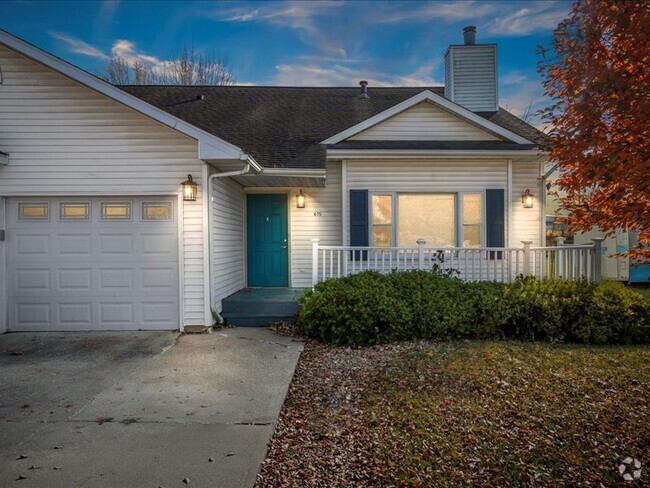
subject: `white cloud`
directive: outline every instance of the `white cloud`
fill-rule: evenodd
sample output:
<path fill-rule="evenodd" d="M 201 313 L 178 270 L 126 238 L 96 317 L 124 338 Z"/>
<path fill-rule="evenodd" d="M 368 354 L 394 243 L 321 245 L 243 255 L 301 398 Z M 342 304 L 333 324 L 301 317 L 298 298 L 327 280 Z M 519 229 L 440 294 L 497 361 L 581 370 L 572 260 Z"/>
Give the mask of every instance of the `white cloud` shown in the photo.
<path fill-rule="evenodd" d="M 63 41 L 69 51 L 75 53 L 103 60 L 109 60 L 112 56 L 117 56 L 124 59 L 131 67 L 140 62 L 150 65 L 155 70 L 161 71 L 169 62 L 143 52 L 138 50 L 135 43 L 131 41 L 122 39 L 115 41 L 110 50 L 110 55 L 100 49 L 91 45 L 84 41 L 69 35 L 60 32 L 50 31 L 49 35 L 59 40 Z"/>
<path fill-rule="evenodd" d="M 408 9 L 402 10 L 393 10 L 382 13 L 376 21 L 382 23 L 421 22 L 429 22 L 433 20 L 444 20 L 450 22 L 479 18 L 495 12 L 498 7 L 496 4 L 487 2 L 478 2 L 474 0 L 462 2 L 431 2 L 419 8 L 411 8 L 414 4 L 407 4 Z"/>
<path fill-rule="evenodd" d="M 145 53 L 137 51 L 135 43 L 127 40 L 117 40 L 113 45 L 111 52 L 113 56 L 119 56 L 132 66 L 138 62 L 142 62 L 155 66 L 161 65 L 165 62 L 160 60 L 157 57 L 145 54 Z"/>
<path fill-rule="evenodd" d="M 70 52 L 100 59 L 109 59 L 109 56 L 100 49 L 93 46 L 79 39 L 57 31 L 49 31 L 48 34 L 58 40 L 62 41 Z"/>
<path fill-rule="evenodd" d="M 323 34 L 317 24 L 316 19 L 320 17 L 333 16 L 338 13 L 337 8 L 343 6 L 345 2 L 337 1 L 289 1 L 287 2 L 271 2 L 259 4 L 258 8 L 239 7 L 213 10 L 205 13 L 210 17 L 227 22 L 260 22 L 278 26 L 291 28 L 299 32 L 304 42 L 318 48 L 322 52 L 328 55 L 344 58 L 347 54 L 344 48 L 328 35 Z"/>
<path fill-rule="evenodd" d="M 528 7 L 522 8 L 503 16 L 497 17 L 487 25 L 488 32 L 496 35 L 505 36 L 522 36 L 531 34 L 536 32 L 547 31 L 555 29 L 560 21 L 564 19 L 571 9 L 571 3 L 564 3 L 549 2 L 545 3 L 535 3 Z"/>
<path fill-rule="evenodd" d="M 424 65 L 413 73 L 402 75 L 393 75 L 336 64 L 331 65 L 303 64 L 283 64 L 276 66 L 277 73 L 270 84 L 285 86 L 356 86 L 360 80 L 368 80 L 370 88 L 374 86 L 435 86 L 440 84 L 431 75 L 434 65 L 430 64 Z"/>

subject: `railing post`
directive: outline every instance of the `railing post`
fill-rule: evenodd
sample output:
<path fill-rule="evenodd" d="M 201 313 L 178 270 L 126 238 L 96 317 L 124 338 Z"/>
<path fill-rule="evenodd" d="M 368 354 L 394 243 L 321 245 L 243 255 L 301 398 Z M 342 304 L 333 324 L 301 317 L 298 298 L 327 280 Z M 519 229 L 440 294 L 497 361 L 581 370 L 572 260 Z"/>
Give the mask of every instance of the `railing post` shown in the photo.
<path fill-rule="evenodd" d="M 523 250 L 523 276 L 525 277 L 530 274 L 530 264 L 531 252 L 530 248 L 533 241 L 521 241 L 524 247 Z"/>
<path fill-rule="evenodd" d="M 419 248 L 418 255 L 418 269 L 420 270 L 424 270 L 425 268 L 425 262 L 424 247 L 426 243 L 426 239 L 419 239 L 415 242 L 417 242 Z"/>
<path fill-rule="evenodd" d="M 556 250 L 556 263 L 555 278 L 563 278 L 565 273 L 564 270 L 565 270 L 566 252 L 563 250 Z M 566 238 L 564 237 L 556 237 L 556 246 L 564 246 Z"/>
<path fill-rule="evenodd" d="M 604 238 L 593 238 L 592 240 L 594 244 L 593 278 L 593 282 L 596 284 L 600 283 L 601 279 L 602 267 L 602 243 L 604 240 Z"/>
<path fill-rule="evenodd" d="M 320 238 L 311 238 L 312 246 L 312 288 L 318 283 L 319 270 L 318 255 Z"/>

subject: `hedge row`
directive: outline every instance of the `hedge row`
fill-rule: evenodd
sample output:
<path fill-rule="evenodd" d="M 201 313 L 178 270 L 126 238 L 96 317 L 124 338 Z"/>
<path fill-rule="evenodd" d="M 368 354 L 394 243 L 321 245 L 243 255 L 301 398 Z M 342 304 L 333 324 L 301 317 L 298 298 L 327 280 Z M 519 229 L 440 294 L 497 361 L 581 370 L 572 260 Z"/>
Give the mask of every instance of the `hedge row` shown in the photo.
<path fill-rule="evenodd" d="M 318 284 L 313 291 L 306 291 L 301 299 L 300 325 L 307 335 L 335 345 L 363 345 L 415 339 L 434 339 L 443 340 L 465 338 L 490 339 L 507 339 L 594 344 L 638 344 L 650 342 L 650 300 L 618 283 L 606 282 L 596 285 L 584 281 L 536 280 L 532 278 L 521 279 L 512 284 L 489 282 L 467 282 L 425 271 L 409 271 L 386 274 L 366 272 L 339 279 L 332 279 Z"/>

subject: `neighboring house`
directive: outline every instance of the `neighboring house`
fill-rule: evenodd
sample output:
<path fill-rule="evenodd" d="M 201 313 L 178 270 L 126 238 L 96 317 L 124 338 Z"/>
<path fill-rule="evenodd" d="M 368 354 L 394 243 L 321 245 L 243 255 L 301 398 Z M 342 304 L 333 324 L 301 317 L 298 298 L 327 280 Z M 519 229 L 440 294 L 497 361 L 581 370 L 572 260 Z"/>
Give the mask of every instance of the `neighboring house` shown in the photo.
<path fill-rule="evenodd" d="M 472 28 L 466 30 L 465 44 L 450 46 L 445 56 L 445 88 L 313 88 L 237 86 L 113 86 L 5 32 L 0 31 L 0 249 L 0 330 L 172 329 L 210 325 L 221 309 L 223 299 L 246 287 L 310 287 L 312 283 L 312 238 L 320 238 L 320 245 L 415 246 L 419 237 L 436 247 L 520 247 L 523 240 L 542 247 L 544 239 L 545 191 L 541 177 L 545 159 L 536 146 L 542 134 L 498 106 L 496 44 L 474 44 Z M 190 174 L 198 187 L 195 199 L 185 202 L 180 185 Z M 533 196 L 532 207 L 522 207 L 522 194 L 529 189 Z"/>
<path fill-rule="evenodd" d="M 633 231 L 629 232 L 623 229 L 617 229 L 613 234 L 605 237 L 602 243 L 601 256 L 602 277 L 607 279 L 628 282 L 632 284 L 650 283 L 650 265 L 642 264 L 629 258 L 617 256 L 617 254 L 627 252 L 631 246 L 635 246 L 637 233 Z M 563 242 L 569 244 L 583 244 L 590 243 L 593 238 L 605 236 L 606 232 L 600 229 L 595 228 L 588 232 L 569 233 L 566 225 L 559 220 L 563 213 L 558 204 L 558 198 L 554 195 L 564 196 L 564 193 L 552 187 L 557 177 L 557 172 L 552 166 L 547 169 L 547 179 L 553 191 L 547 196 L 546 213 L 547 245 L 551 246 Z M 558 237 L 563 238 L 558 241 Z"/>

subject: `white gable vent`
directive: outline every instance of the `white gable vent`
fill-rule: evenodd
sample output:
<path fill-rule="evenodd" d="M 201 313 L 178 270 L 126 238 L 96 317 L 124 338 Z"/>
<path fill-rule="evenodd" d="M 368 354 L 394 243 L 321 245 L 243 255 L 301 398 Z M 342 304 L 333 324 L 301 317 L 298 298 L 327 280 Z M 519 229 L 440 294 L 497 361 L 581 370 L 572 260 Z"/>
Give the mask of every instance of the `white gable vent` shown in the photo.
<path fill-rule="evenodd" d="M 474 112 L 490 112 L 498 110 L 497 44 L 476 44 L 476 27 L 468 26 L 463 29 L 464 35 L 464 45 L 450 45 L 445 54 L 445 98 L 455 102 Z"/>

